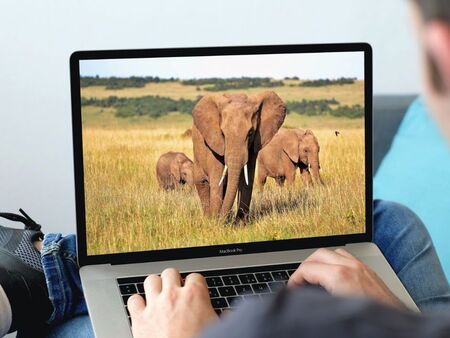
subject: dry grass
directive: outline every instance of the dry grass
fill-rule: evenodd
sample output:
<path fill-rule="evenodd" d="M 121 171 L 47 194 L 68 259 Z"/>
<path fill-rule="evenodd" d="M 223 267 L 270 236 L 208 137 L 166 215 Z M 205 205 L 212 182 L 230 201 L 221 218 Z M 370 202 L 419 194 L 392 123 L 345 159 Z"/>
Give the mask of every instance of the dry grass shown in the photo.
<path fill-rule="evenodd" d="M 364 81 L 357 81 L 353 84 L 349 85 L 336 85 L 324 87 L 298 87 L 299 81 L 290 80 L 285 81 L 287 85 L 280 87 L 274 87 L 269 89 L 274 91 L 285 101 L 291 101 L 296 100 L 300 101 L 304 99 L 311 100 L 330 99 L 334 97 L 341 105 L 347 105 L 351 106 L 357 104 L 364 105 Z M 115 90 L 106 90 L 105 87 L 97 86 L 81 88 L 81 96 L 88 98 L 95 98 L 102 99 L 110 96 L 125 97 L 140 97 L 149 95 L 170 97 L 174 99 L 178 99 L 182 98 L 189 99 L 195 99 L 200 95 L 211 93 L 202 89 L 206 86 L 200 86 L 200 91 L 196 91 L 196 86 L 189 86 L 183 85 L 179 82 L 167 82 L 163 83 L 150 83 L 141 88 L 127 88 Z M 268 89 L 258 87 L 246 89 L 245 92 L 249 94 L 259 93 Z M 228 90 L 227 93 L 243 93 L 242 89 L 238 90 Z M 296 87 L 290 87 L 289 84 L 295 85 Z"/>
<path fill-rule="evenodd" d="M 278 188 L 270 178 L 263 194 L 254 192 L 251 211 L 252 215 L 251 222 L 245 226 L 235 227 L 203 217 L 196 192 L 188 189 L 174 192 L 165 192 L 158 189 L 155 175 L 155 164 L 160 154 L 170 150 L 183 151 L 192 159 L 192 144 L 190 139 L 181 136 L 191 125 L 190 116 L 173 114 L 157 120 L 123 120 L 115 118 L 112 110 L 86 107 L 83 111 L 85 129 L 83 134 L 84 144 L 88 254 L 100 254 L 182 247 L 306 237 L 361 232 L 364 228 L 364 156 L 363 121 L 331 118 L 308 118 L 293 114 L 287 117 L 285 124 L 294 127 L 311 127 L 321 143 L 321 155 L 322 175 L 327 186 L 305 189 L 298 174 L 295 187 L 291 190 Z M 342 133 L 338 138 L 333 134 L 336 128 Z"/>

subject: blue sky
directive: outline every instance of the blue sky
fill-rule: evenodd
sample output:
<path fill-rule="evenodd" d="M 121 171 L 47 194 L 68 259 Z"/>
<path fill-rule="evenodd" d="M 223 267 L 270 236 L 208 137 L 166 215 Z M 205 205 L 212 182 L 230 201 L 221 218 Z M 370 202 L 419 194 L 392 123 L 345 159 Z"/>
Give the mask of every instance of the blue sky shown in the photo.
<path fill-rule="evenodd" d="M 96 76 L 104 77 L 115 76 L 119 77 L 140 76 L 158 76 L 162 78 L 176 77 L 182 79 L 217 77 L 240 77 L 244 76 L 255 77 L 269 77 L 279 79 L 286 77 L 297 76 L 302 79 L 336 78 L 343 77 L 355 77 L 359 79 L 364 79 L 364 52 L 341 52 L 335 53 L 281 54 L 261 55 L 215 56 L 193 57 L 122 59 L 98 60 L 81 60 L 80 65 L 80 72 L 82 76 Z"/>

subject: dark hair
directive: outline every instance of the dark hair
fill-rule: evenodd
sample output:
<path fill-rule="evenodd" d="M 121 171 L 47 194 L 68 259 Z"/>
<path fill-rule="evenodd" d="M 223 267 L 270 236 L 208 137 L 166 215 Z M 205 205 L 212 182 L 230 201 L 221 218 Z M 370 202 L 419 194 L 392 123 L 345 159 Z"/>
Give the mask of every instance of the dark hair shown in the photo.
<path fill-rule="evenodd" d="M 450 22 L 450 1 L 446 0 L 414 0 L 419 7 L 425 20 L 425 21 L 438 20 L 442 20 Z"/>
<path fill-rule="evenodd" d="M 435 20 L 441 20 L 450 23 L 450 0 L 413 0 L 418 6 L 426 23 Z M 433 85 L 438 90 L 444 90 L 444 83 L 437 69 L 436 63 L 430 55 L 427 58 L 431 73 Z"/>

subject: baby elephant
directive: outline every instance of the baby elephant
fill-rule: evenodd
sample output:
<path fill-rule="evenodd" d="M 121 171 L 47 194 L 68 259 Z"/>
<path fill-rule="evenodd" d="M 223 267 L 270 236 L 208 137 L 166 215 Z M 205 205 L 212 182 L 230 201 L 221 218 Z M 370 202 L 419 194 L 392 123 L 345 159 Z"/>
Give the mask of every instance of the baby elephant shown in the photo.
<path fill-rule="evenodd" d="M 317 139 L 311 130 L 291 129 L 281 128 L 268 145 L 260 151 L 258 158 L 258 182 L 261 192 L 268 176 L 275 178 L 278 185 L 283 186 L 285 179 L 289 185 L 293 185 L 295 181 L 295 175 L 297 167 L 299 167 L 303 182 L 307 185 L 312 184 L 311 172 L 317 182 L 323 184 L 320 174 L 320 170 L 319 155 L 320 147 Z"/>
<path fill-rule="evenodd" d="M 193 187 L 193 163 L 184 153 L 178 152 L 167 152 L 159 157 L 156 167 L 156 172 L 159 185 L 163 190 L 172 190 L 181 188 L 186 182 L 191 187 Z"/>

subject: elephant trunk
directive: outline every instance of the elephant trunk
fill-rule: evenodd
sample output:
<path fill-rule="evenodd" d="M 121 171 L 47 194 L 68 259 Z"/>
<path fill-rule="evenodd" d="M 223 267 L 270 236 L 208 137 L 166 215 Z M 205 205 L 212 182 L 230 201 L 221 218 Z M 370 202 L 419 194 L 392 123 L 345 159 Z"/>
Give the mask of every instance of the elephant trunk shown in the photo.
<path fill-rule="evenodd" d="M 320 167 L 319 162 L 317 159 L 313 159 L 315 160 L 310 161 L 310 169 L 311 173 L 315 180 L 317 182 L 323 185 L 324 183 L 321 177 L 320 172 Z"/>
<path fill-rule="evenodd" d="M 240 176 L 243 168 L 242 161 L 241 161 L 234 157 L 229 156 L 232 160 L 227 163 L 227 186 L 221 209 L 221 214 L 224 216 L 228 216 L 233 206 L 239 186 Z"/>

